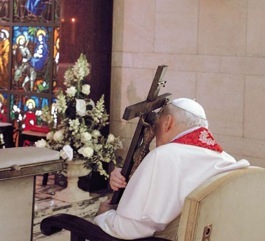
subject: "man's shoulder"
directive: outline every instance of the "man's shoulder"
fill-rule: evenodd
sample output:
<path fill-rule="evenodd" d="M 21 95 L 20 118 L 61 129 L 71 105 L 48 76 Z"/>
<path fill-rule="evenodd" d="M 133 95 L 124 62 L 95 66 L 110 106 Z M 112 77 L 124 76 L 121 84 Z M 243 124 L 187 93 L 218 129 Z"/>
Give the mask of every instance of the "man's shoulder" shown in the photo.
<path fill-rule="evenodd" d="M 185 155 L 185 147 L 183 148 L 184 145 L 182 145 L 174 143 L 168 143 L 155 148 L 151 151 L 150 151 L 146 157 L 147 159 L 156 160 L 164 160 L 165 158 L 169 159 L 173 158 L 177 161 L 178 157 Z M 189 148 L 188 146 L 187 148 Z"/>
<path fill-rule="evenodd" d="M 170 143 L 165 144 L 155 148 L 153 151 L 158 152 L 165 152 L 172 151 L 172 152 L 181 150 L 186 151 L 184 150 L 194 149 L 195 146 L 186 144 L 178 143 L 174 143 L 170 142 Z"/>
<path fill-rule="evenodd" d="M 162 145 L 154 149 L 148 154 L 150 159 L 165 160 L 165 156 L 168 159 L 174 159 L 175 161 L 179 159 L 182 160 L 186 158 L 197 157 L 203 157 L 208 156 L 206 157 L 220 155 L 220 153 L 215 153 L 217 152 L 207 150 L 204 148 L 186 144 L 174 143 L 167 143 L 169 144 Z"/>

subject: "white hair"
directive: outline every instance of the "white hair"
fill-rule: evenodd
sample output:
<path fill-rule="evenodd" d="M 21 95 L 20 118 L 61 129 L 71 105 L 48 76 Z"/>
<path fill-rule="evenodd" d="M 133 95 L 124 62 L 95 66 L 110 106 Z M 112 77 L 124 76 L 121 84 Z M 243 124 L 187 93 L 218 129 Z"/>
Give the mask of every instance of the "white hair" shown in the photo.
<path fill-rule="evenodd" d="M 203 127 L 208 128 L 208 121 L 205 119 L 195 115 L 178 107 L 177 107 L 172 104 L 168 104 L 163 108 L 163 112 L 166 114 L 168 114 L 172 115 L 175 120 L 177 125 L 181 125 L 186 128 L 184 129 L 189 129 L 195 127 Z"/>

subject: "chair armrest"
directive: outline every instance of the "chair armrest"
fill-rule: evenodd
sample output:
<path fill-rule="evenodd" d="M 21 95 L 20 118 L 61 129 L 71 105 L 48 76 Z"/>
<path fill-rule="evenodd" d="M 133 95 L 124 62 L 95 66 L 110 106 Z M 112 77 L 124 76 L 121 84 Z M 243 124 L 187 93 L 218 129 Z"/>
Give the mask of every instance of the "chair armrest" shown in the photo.
<path fill-rule="evenodd" d="M 71 241 L 77 240 L 80 241 L 84 241 L 87 239 L 91 241 L 121 241 L 124 239 L 119 239 L 111 236 L 106 233 L 98 226 L 82 218 L 73 215 L 67 214 L 56 214 L 58 215 L 53 215 L 42 220 L 40 225 L 41 231 L 43 234 L 48 236 L 58 232 L 63 229 L 67 230 L 71 232 Z M 151 237 L 149 238 L 135 239 L 135 241 L 168 241 L 167 239 Z"/>

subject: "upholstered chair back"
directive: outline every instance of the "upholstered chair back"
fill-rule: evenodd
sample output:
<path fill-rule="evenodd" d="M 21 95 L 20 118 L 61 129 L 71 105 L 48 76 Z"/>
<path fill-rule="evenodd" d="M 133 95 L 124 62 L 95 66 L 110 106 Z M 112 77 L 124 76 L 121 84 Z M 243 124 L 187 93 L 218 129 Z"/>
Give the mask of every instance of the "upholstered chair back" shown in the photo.
<path fill-rule="evenodd" d="M 177 236 L 174 240 L 183 241 L 265 241 L 265 169 L 257 167 L 250 167 L 216 175 L 205 182 L 188 195 L 185 201 L 180 220 Z"/>

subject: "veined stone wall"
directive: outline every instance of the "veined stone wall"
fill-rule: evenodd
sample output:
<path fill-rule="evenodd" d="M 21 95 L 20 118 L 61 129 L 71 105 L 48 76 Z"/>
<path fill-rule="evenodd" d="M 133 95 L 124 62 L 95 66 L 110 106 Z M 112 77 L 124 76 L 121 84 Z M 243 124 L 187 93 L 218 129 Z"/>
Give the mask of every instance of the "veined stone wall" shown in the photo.
<path fill-rule="evenodd" d="M 225 150 L 237 158 L 246 158 L 254 165 L 265 166 L 265 21 L 265 0 L 260 0 L 119 0 L 114 0 L 113 45 L 111 100 L 111 131 L 120 136 L 124 143 L 124 149 L 122 153 L 124 157 L 134 131 L 137 120 L 126 122 L 121 119 L 125 107 L 146 99 L 157 66 L 163 64 L 169 65 L 165 78 L 167 85 L 159 93 L 170 92 L 175 98 L 182 97 L 194 98 L 205 107 L 211 130 L 218 141 Z"/>

